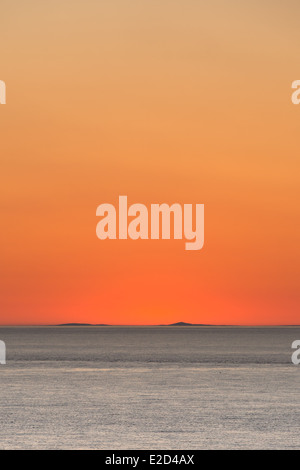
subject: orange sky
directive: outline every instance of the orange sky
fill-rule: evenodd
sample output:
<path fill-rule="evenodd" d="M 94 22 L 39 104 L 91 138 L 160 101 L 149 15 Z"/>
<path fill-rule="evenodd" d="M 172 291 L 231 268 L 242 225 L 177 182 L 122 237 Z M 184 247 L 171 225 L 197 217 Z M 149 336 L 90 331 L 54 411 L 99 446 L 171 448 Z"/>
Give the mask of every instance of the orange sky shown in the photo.
<path fill-rule="evenodd" d="M 300 261 L 299 234 L 299 146 L 300 107 L 291 103 L 291 82 L 300 78 L 299 59 L 300 32 L 298 23 L 300 11 L 299 0 L 276 1 L 170 0 L 148 2 L 119 0 L 54 0 L 45 2 L 13 0 L 2 0 L 0 20 L 0 77 L 7 85 L 7 104 L 0 107 L 1 209 L 0 324 L 45 324 L 75 322 L 122 324 L 154 324 L 180 321 L 218 324 L 299 324 Z M 149 240 L 101 241 L 96 237 L 96 207 L 105 202 L 117 205 L 118 195 L 128 195 L 128 203 L 205 203 L 205 245 L 201 251 L 184 251 L 184 241 Z"/>

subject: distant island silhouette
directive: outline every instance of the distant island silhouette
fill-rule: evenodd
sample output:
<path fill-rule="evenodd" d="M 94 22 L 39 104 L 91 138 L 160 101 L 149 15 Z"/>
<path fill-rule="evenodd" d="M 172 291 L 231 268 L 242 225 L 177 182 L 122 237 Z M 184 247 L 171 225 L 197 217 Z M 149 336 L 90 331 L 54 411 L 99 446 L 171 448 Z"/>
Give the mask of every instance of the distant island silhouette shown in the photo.
<path fill-rule="evenodd" d="M 80 323 L 66 323 L 55 325 L 53 326 L 212 326 L 214 325 L 206 324 L 196 324 L 184 322 L 175 322 L 177 323 L 168 324 L 148 325 L 120 325 L 100 324 Z"/>
<path fill-rule="evenodd" d="M 82 323 L 66 323 L 62 324 L 54 325 L 55 326 L 110 326 L 112 325 L 102 324 L 98 324 Z"/>
<path fill-rule="evenodd" d="M 160 326 L 213 326 L 209 324 L 197 324 L 182 322 L 176 322 L 178 323 L 174 323 L 165 325 L 157 325 Z"/>

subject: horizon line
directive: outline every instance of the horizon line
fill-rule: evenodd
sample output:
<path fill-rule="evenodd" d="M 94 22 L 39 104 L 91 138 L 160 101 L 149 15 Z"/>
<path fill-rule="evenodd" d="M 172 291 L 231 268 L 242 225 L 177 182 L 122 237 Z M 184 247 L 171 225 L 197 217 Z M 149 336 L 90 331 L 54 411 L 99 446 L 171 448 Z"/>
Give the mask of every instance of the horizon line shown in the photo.
<path fill-rule="evenodd" d="M 60 327 L 65 326 L 74 327 L 78 326 L 85 327 L 125 327 L 159 327 L 180 326 L 184 326 L 213 327 L 258 327 L 282 327 L 286 326 L 295 327 L 300 327 L 300 324 L 248 324 L 216 324 L 194 323 L 184 322 L 180 321 L 180 322 L 165 324 L 104 324 L 76 322 L 47 324 L 1 324 L 0 327 Z"/>

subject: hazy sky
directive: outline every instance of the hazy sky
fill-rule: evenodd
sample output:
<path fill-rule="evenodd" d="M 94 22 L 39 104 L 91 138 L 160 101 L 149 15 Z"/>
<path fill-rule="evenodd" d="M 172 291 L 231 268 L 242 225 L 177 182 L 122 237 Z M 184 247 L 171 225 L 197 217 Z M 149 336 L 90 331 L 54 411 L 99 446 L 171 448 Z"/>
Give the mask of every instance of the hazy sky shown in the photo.
<path fill-rule="evenodd" d="M 1 208 L 0 319 L 1 324 L 84 322 L 123 324 L 146 324 L 182 321 L 201 323 L 299 323 L 300 264 L 299 234 L 299 141 L 300 107 L 291 104 L 291 82 L 299 78 L 300 1 L 180 0 L 165 1 L 87 0 L 16 1 L 2 0 L 0 16 L 0 78 L 7 84 L 7 105 L 0 106 Z M 96 207 L 105 202 L 117 205 L 118 195 L 127 195 L 129 203 L 205 203 L 205 245 L 201 251 L 184 251 L 184 241 L 100 241 L 96 236 Z"/>

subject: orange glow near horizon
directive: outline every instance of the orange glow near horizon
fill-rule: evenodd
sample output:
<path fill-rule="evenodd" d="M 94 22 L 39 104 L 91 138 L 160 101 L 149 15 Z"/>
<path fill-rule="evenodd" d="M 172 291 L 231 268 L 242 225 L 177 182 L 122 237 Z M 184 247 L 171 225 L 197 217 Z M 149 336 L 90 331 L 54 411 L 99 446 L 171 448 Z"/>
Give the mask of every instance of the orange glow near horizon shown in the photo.
<path fill-rule="evenodd" d="M 0 22 L 1 78 L 7 85 L 7 104 L 0 107 L 1 211 L 0 325 L 54 324 L 71 322 L 140 325 L 163 324 L 181 321 L 193 323 L 253 325 L 299 324 L 300 235 L 299 215 L 300 186 L 299 137 L 300 107 L 291 103 L 291 82 L 299 78 L 298 55 L 300 6 L 296 0 L 283 3 L 233 0 L 144 2 L 117 0 L 107 2 L 54 0 L 45 2 L 3 0 Z M 185 251 L 184 240 L 99 240 L 96 236 L 96 208 L 101 202 L 117 205 L 118 195 L 128 195 L 128 204 L 176 203 L 205 203 L 205 243 L 201 251 Z"/>

